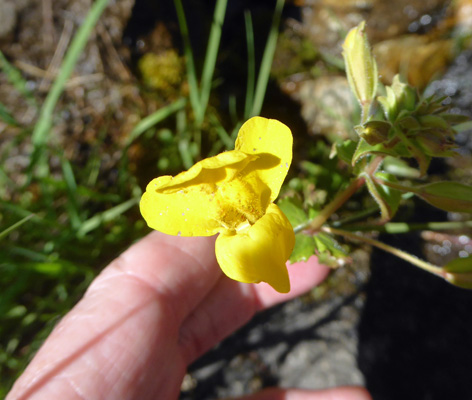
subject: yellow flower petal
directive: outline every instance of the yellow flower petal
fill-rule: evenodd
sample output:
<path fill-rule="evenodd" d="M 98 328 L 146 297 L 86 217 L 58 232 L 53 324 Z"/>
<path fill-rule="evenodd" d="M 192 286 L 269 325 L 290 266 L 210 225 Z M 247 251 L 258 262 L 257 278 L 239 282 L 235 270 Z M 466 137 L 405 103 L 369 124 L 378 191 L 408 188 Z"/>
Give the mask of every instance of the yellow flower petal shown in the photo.
<path fill-rule="evenodd" d="M 214 190 L 210 184 L 203 184 L 191 186 L 170 193 L 166 193 L 159 190 L 159 188 L 169 183 L 172 178 L 171 176 L 162 176 L 151 181 L 148 185 L 141 199 L 140 206 L 141 213 L 149 226 L 154 229 L 170 235 L 193 236 L 210 236 L 220 231 L 221 226 L 217 221 L 215 208 L 212 203 L 214 196 Z"/>
<path fill-rule="evenodd" d="M 221 268 L 227 276 L 240 282 L 251 283 L 266 282 L 279 292 L 286 293 L 291 289 L 287 269 L 285 264 L 293 249 L 295 241 L 293 229 L 285 215 L 275 204 L 270 204 L 265 215 L 254 224 L 233 234 L 220 234 L 215 244 L 216 257 Z"/>
<path fill-rule="evenodd" d="M 170 235 L 193 236 L 210 236 L 222 230 L 220 205 L 214 200 L 217 189 L 217 184 L 233 179 L 239 170 L 258 157 L 235 151 L 229 151 L 199 162 L 187 171 L 183 172 L 175 177 L 163 176 L 155 179 L 149 183 L 141 199 L 140 206 L 141 213 L 150 227 L 154 229 Z"/>
<path fill-rule="evenodd" d="M 249 163 L 259 157 L 242 152 L 233 150 L 221 153 L 216 156 L 205 159 L 193 165 L 190 169 L 179 174 L 160 188 L 161 191 L 166 191 L 179 190 L 186 187 L 203 183 L 217 183 L 221 181 L 227 181 L 233 179 L 235 175 Z"/>
<path fill-rule="evenodd" d="M 290 129 L 282 123 L 276 120 L 259 117 L 254 117 L 244 123 L 239 132 L 234 149 L 250 154 L 259 155 L 258 159 L 250 163 L 245 171 L 245 175 L 256 174 L 267 185 L 270 190 L 269 202 L 274 201 L 278 195 L 282 184 L 286 176 L 292 160 L 292 156 L 293 138 Z"/>

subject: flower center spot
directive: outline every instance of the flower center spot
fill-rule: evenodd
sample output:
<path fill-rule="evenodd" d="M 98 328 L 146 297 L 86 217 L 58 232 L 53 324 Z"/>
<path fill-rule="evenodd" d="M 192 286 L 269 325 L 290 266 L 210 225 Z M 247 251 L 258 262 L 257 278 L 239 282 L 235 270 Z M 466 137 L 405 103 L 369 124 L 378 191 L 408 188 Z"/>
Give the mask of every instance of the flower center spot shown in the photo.
<path fill-rule="evenodd" d="M 260 197 L 248 182 L 239 179 L 235 179 L 230 181 L 222 183 L 218 188 L 216 194 L 216 198 L 219 208 L 218 218 L 221 225 L 227 229 L 235 231 L 239 231 L 248 227 L 253 224 L 264 215 Z"/>

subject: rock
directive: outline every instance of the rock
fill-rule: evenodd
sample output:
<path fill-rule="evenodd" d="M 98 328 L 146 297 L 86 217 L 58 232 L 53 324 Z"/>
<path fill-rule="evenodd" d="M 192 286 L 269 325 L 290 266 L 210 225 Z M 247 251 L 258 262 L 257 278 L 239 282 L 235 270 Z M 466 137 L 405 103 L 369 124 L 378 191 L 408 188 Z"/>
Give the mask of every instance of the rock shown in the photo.
<path fill-rule="evenodd" d="M 184 382 L 180 400 L 195 400 L 215 398 L 224 398 L 252 393 L 268 386 L 293 387 L 309 389 L 318 389 L 343 385 L 363 385 L 364 379 L 357 366 L 357 349 L 358 343 L 357 326 L 365 299 L 362 290 L 369 276 L 367 252 L 359 251 L 355 253 L 353 266 L 335 270 L 329 280 L 311 293 L 256 315 L 252 321 L 190 366 L 189 373 Z"/>
<path fill-rule="evenodd" d="M 350 121 L 356 106 L 355 101 L 351 93 L 347 80 L 344 76 L 324 76 L 314 79 L 308 79 L 297 82 L 291 79 L 286 80 L 280 85 L 285 92 L 291 94 L 292 98 L 299 102 L 301 106 L 301 114 L 307 124 L 309 132 L 313 134 L 324 134 L 334 141 L 347 139 L 353 133 L 350 129 Z"/>
<path fill-rule="evenodd" d="M 16 13 L 16 9 L 14 4 L 6 0 L 0 0 L 0 40 L 5 38 L 12 32 L 16 25 L 17 18 Z"/>

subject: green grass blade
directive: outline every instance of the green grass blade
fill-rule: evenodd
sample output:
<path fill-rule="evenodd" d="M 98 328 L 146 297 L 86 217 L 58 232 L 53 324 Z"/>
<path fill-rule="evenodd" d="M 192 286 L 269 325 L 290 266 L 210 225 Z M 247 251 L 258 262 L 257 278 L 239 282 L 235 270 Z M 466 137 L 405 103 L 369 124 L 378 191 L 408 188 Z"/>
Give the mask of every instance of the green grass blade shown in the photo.
<path fill-rule="evenodd" d="M 227 0 L 217 0 L 215 7 L 212 26 L 211 29 L 206 53 L 204 63 L 201 82 L 200 93 L 201 114 L 197 120 L 198 126 L 202 123 L 209 99 L 212 85 L 212 80 L 214 72 L 221 37 L 221 33 L 227 6 Z"/>
<path fill-rule="evenodd" d="M 250 118 L 254 103 L 255 77 L 255 53 L 254 36 L 252 20 L 251 13 L 246 10 L 245 15 L 246 40 L 247 44 L 248 68 L 247 86 L 246 93 L 244 116 L 245 121 Z"/>
<path fill-rule="evenodd" d="M 9 227 L 1 232 L 0 233 L 0 240 L 1 240 L 5 237 L 11 232 L 18 228 L 25 223 L 35 216 L 33 213 L 26 216 L 19 221 Z"/>
<path fill-rule="evenodd" d="M 89 232 L 99 227 L 103 223 L 111 221 L 115 219 L 127 211 L 134 206 L 139 203 L 139 198 L 132 198 L 110 209 L 98 214 L 87 220 L 82 224 L 77 233 L 77 237 L 83 237 Z"/>
<path fill-rule="evenodd" d="M 185 107 L 186 103 L 186 99 L 182 98 L 173 103 L 158 110 L 146 117 L 141 120 L 135 127 L 131 132 L 127 141 L 126 146 L 128 146 L 143 133 L 150 128 L 155 125 L 169 117 L 169 116 Z"/>
<path fill-rule="evenodd" d="M 199 90 L 193 54 L 186 19 L 181 0 L 174 0 L 177 15 L 180 29 L 183 40 L 186 65 L 190 92 L 190 100 L 193 111 L 197 118 L 202 114 L 200 100 Z"/>
<path fill-rule="evenodd" d="M 276 47 L 281 16 L 284 4 L 284 0 L 277 0 L 271 27 L 266 44 L 260 68 L 255 91 L 254 100 L 251 116 L 259 115 L 261 111 L 265 95 L 270 74 L 271 67 Z"/>
<path fill-rule="evenodd" d="M 181 111 L 177 112 L 176 119 L 176 128 L 178 140 L 178 147 L 179 153 L 181 157 L 182 162 L 185 169 L 189 169 L 194 163 L 194 159 L 190 150 L 190 140 L 188 132 L 187 118 L 185 113 L 182 109 Z"/>
<path fill-rule="evenodd" d="M 32 141 L 36 148 L 43 145 L 47 142 L 50 129 L 52 125 L 52 119 L 54 110 L 57 103 L 64 90 L 66 83 L 73 71 L 79 57 L 88 40 L 88 39 L 98 20 L 107 5 L 108 0 L 96 0 L 93 4 L 88 14 L 79 28 L 73 39 L 69 48 L 66 53 L 58 74 L 49 92 L 41 109 L 39 118 L 33 132 Z"/>
<path fill-rule="evenodd" d="M 67 159 L 63 158 L 61 161 L 61 165 L 63 173 L 63 177 L 66 184 L 68 196 L 68 204 L 67 202 L 66 207 L 73 229 L 78 230 L 82 223 L 80 216 L 80 209 L 77 200 L 77 186 L 75 176 L 72 167 L 70 163 Z"/>
<path fill-rule="evenodd" d="M 221 123 L 218 119 L 216 115 L 210 113 L 209 117 L 210 121 L 214 126 L 218 135 L 219 138 L 226 148 L 228 150 L 233 149 L 234 147 L 234 140 L 228 133 L 224 128 Z"/>
<path fill-rule="evenodd" d="M 10 126 L 14 126 L 18 128 L 19 124 L 16 120 L 11 114 L 5 106 L 1 103 L 0 104 L 0 119 L 1 119 L 7 124 Z"/>

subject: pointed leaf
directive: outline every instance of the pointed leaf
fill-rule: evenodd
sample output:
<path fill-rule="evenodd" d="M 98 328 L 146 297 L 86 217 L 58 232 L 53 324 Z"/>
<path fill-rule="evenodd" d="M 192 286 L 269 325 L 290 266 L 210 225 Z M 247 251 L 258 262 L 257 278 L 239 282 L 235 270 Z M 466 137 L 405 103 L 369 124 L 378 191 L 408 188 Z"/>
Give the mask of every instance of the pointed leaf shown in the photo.
<path fill-rule="evenodd" d="M 457 258 L 449 262 L 448 264 L 443 267 L 446 272 L 457 273 L 468 273 L 468 272 L 472 273 L 472 256 L 467 256 L 469 257 L 461 258 Z"/>
<path fill-rule="evenodd" d="M 376 185 L 370 176 L 366 175 L 364 178 L 369 192 L 380 208 L 382 220 L 387 221 L 391 219 L 391 213 L 389 208 L 380 191 L 380 185 Z"/>
<path fill-rule="evenodd" d="M 303 208 L 301 201 L 295 198 L 285 198 L 280 200 L 277 204 L 282 211 L 286 216 L 294 228 L 297 226 L 307 222 L 308 221 L 308 217 L 306 213 Z"/>
<path fill-rule="evenodd" d="M 389 173 L 396 176 L 407 178 L 420 178 L 420 173 L 417 169 L 413 168 L 404 160 L 397 158 L 392 157 L 388 155 L 384 160 L 382 164 L 383 169 Z"/>
<path fill-rule="evenodd" d="M 313 236 L 315 244 L 316 253 L 321 263 L 326 265 L 330 267 L 337 267 L 341 264 L 339 261 L 347 258 L 347 254 L 338 242 L 331 236 L 325 233 L 321 232 Z"/>
<path fill-rule="evenodd" d="M 457 182 L 451 182 L 443 181 L 420 186 L 415 188 L 412 190 L 416 195 L 432 205 L 443 210 L 453 212 L 461 212 L 472 213 L 472 186 L 465 185 Z"/>
<path fill-rule="evenodd" d="M 335 144 L 334 150 L 336 155 L 338 155 L 340 159 L 347 163 L 349 165 L 353 164 L 352 163 L 352 159 L 357 147 L 357 142 L 355 142 L 351 140 L 347 140 Z"/>
<path fill-rule="evenodd" d="M 298 233 L 300 234 L 295 235 L 295 245 L 292 253 L 289 259 L 291 263 L 308 260 L 308 258 L 315 254 L 315 242 L 312 236 L 308 236 L 302 233 Z"/>
<path fill-rule="evenodd" d="M 387 156 L 400 157 L 411 157 L 410 153 L 405 146 L 400 143 L 393 148 L 389 148 L 382 144 L 371 145 L 367 143 L 364 139 L 361 139 L 357 147 L 352 159 L 352 165 L 354 165 L 362 158 L 370 154 L 382 154 Z"/>
<path fill-rule="evenodd" d="M 372 180 L 370 176 L 365 176 L 366 184 L 369 192 L 380 207 L 383 222 L 388 221 L 393 218 L 398 209 L 401 199 L 401 192 L 389 186 L 376 183 Z M 385 181 L 395 183 L 397 182 L 396 178 L 390 174 L 379 172 L 375 175 Z"/>

